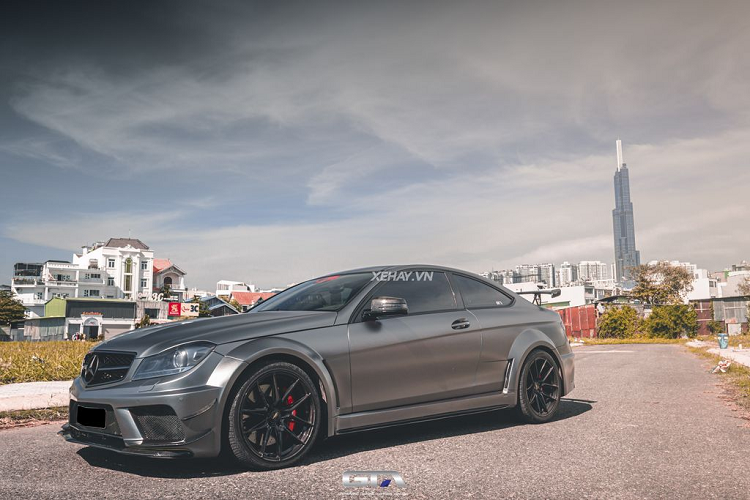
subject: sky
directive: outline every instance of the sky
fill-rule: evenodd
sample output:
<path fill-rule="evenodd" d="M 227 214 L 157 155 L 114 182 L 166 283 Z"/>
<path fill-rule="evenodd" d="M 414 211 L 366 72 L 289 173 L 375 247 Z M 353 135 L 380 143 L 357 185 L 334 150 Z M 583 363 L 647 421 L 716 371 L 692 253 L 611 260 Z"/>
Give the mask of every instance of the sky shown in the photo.
<path fill-rule="evenodd" d="M 637 243 L 643 261 L 662 259 L 689 261 L 712 270 L 750 258 L 750 164 L 750 56 L 749 3 L 745 1 L 532 1 L 520 2 L 37 2 L 2 2 L 0 22 L 0 282 L 9 282 L 14 262 L 68 258 L 85 243 L 132 235 L 185 270 L 187 286 L 211 290 L 220 278 L 273 287 L 348 268 L 397 263 L 431 263 L 481 272 L 526 263 L 613 259 L 612 217 L 616 138 L 621 138 L 630 174 Z"/>

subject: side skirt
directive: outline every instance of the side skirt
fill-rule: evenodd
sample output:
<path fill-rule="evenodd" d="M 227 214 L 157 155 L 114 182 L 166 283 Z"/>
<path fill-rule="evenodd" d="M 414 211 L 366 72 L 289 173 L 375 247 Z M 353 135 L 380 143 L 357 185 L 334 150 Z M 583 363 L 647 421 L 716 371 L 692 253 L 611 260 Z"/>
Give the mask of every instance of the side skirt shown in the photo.
<path fill-rule="evenodd" d="M 515 394 L 504 394 L 500 392 L 495 392 L 480 395 L 388 409 L 356 413 L 337 417 L 337 434 L 362 431 L 429 420 L 434 420 L 469 414 L 478 413 L 511 407 L 515 405 Z"/>

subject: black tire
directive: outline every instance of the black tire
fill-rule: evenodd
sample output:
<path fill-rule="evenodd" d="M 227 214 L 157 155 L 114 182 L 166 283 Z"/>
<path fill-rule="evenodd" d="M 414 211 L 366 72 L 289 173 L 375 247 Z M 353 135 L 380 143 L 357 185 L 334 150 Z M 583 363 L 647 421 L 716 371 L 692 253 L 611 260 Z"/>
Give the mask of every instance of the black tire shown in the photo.
<path fill-rule="evenodd" d="M 562 391 L 562 383 L 559 365 L 551 354 L 543 350 L 537 349 L 529 354 L 522 367 L 519 374 L 517 414 L 523 422 L 535 424 L 548 422 L 553 419 L 558 410 Z"/>
<path fill-rule="evenodd" d="M 303 458 L 311 449 L 317 438 L 322 421 L 321 400 L 316 385 L 307 373 L 297 366 L 286 362 L 274 362 L 259 367 L 244 377 L 230 402 L 227 437 L 230 450 L 236 459 L 244 466 L 253 470 L 273 470 L 291 466 Z"/>

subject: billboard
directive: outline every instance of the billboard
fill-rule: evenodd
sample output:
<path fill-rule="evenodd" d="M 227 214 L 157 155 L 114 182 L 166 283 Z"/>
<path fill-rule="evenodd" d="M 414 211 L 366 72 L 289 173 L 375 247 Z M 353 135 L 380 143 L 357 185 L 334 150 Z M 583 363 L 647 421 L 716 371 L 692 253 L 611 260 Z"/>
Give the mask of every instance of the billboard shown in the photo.
<path fill-rule="evenodd" d="M 195 317 L 199 316 L 200 304 L 191 302 L 187 303 L 174 302 L 170 302 L 168 309 L 168 316 L 173 317 Z"/>

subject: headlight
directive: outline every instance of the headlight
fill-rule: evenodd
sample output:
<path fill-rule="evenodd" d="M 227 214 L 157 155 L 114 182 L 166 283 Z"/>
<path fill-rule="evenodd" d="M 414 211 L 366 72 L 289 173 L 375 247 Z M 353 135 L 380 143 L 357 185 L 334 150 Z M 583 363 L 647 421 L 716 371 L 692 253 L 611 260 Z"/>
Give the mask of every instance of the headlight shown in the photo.
<path fill-rule="evenodd" d="M 215 345 L 210 343 L 194 343 L 177 347 L 158 354 L 145 358 L 140 364 L 133 378 L 133 380 L 167 376 L 182 373 L 188 371 L 198 365 L 214 349 Z"/>

